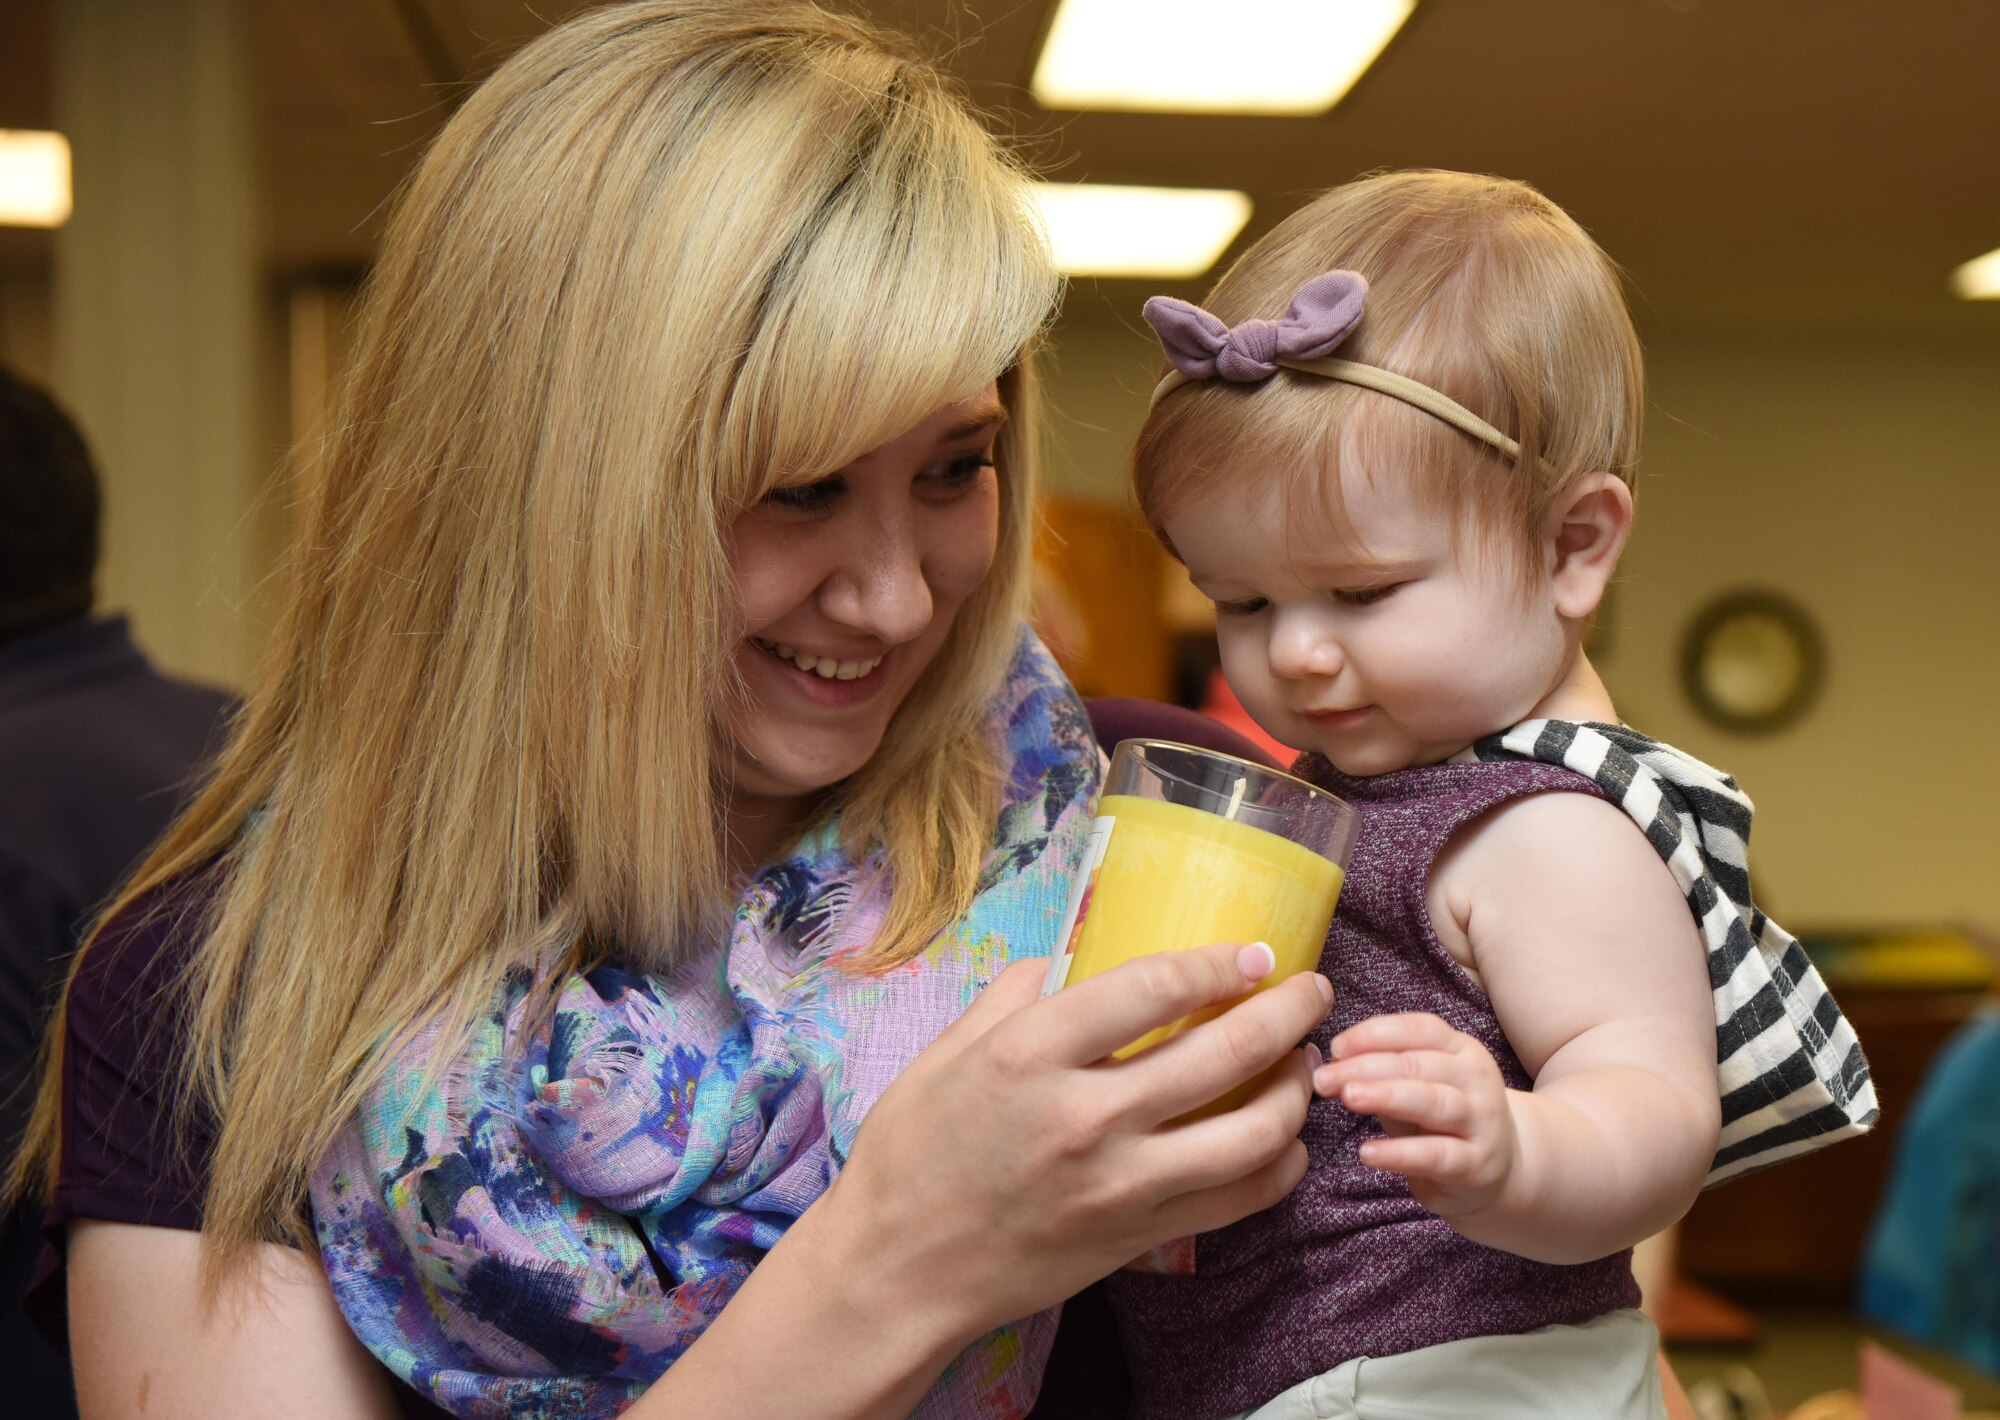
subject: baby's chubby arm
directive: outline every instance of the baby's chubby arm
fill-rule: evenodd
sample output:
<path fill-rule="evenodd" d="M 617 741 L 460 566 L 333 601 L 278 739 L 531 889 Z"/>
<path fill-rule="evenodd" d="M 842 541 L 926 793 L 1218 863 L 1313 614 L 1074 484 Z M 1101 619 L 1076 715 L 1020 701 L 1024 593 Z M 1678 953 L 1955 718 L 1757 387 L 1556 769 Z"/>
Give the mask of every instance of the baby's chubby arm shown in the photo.
<path fill-rule="evenodd" d="M 1694 1200 L 1711 1162 L 1720 1128 L 1714 1019 L 1704 945 L 1683 896 L 1656 852 L 1620 809 L 1591 795 L 1554 792 L 1511 801 L 1460 832 L 1437 863 L 1427 895 L 1439 939 L 1481 980 L 1507 1039 L 1536 1082 L 1532 1093 L 1505 1089 L 1496 1063 L 1480 1043 L 1431 1015 L 1379 1016 L 1341 1033 L 1314 1081 L 1319 1092 L 1381 1119 L 1390 1137 L 1363 1145 L 1363 1163 L 1407 1175 L 1414 1197 L 1474 1241 L 1554 1264 L 1584 1262 L 1622 1249 L 1677 1219 Z"/>

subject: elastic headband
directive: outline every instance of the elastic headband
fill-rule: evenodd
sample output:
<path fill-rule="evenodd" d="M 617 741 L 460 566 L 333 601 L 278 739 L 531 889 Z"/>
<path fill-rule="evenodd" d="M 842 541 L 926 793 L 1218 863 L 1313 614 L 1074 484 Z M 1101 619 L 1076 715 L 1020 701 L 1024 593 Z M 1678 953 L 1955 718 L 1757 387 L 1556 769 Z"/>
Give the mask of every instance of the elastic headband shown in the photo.
<path fill-rule="evenodd" d="M 1334 270 L 1305 283 L 1293 297 L 1285 317 L 1279 320 L 1250 319 L 1230 327 L 1201 307 L 1169 297 L 1153 297 L 1145 303 L 1142 315 L 1158 336 L 1172 369 L 1151 392 L 1150 409 L 1181 384 L 1217 377 L 1235 383 L 1258 383 L 1285 368 L 1372 389 L 1416 407 L 1517 460 L 1521 452 L 1518 442 L 1443 393 L 1416 380 L 1378 366 L 1330 357 L 1362 317 L 1368 282 L 1358 272 Z"/>

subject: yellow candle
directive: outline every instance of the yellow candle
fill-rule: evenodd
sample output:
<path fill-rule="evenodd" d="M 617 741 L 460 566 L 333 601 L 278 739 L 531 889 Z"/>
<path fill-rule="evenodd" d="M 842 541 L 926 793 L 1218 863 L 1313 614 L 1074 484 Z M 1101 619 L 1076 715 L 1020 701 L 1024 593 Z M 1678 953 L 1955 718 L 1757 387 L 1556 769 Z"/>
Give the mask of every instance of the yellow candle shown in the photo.
<path fill-rule="evenodd" d="M 1267 942 L 1276 954 L 1277 968 L 1259 989 L 1317 965 L 1343 880 L 1342 868 L 1319 854 L 1268 831 L 1197 809 L 1128 795 L 1106 795 L 1100 803 L 1091 856 L 1102 858 L 1081 888 L 1067 944 L 1067 965 L 1052 973 L 1050 986 L 1076 984 L 1137 956 L 1222 942 Z M 1117 1053 L 1123 1059 L 1220 1012 L 1218 1006 L 1149 1033 Z M 1217 1109 L 1248 1095 L 1245 1088 L 1217 1103 Z"/>

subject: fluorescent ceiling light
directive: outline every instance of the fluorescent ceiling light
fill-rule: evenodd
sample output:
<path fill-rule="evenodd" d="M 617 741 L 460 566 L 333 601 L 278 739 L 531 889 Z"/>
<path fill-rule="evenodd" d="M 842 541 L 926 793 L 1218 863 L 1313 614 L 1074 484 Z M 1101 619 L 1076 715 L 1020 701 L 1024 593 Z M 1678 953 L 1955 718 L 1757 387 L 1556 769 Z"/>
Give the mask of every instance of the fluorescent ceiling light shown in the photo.
<path fill-rule="evenodd" d="M 1034 195 L 1060 269 L 1071 275 L 1179 278 L 1197 276 L 1211 268 L 1247 222 L 1252 209 L 1250 197 L 1239 191 L 1081 184 L 1036 183 Z"/>
<path fill-rule="evenodd" d="M 70 145 L 62 134 L 56 132 L 0 129 L 0 225 L 58 227 L 71 215 Z"/>
<path fill-rule="evenodd" d="M 1415 0 L 1061 0 L 1032 81 L 1034 97 L 1047 108 L 1317 115 L 1332 108 L 1381 52 L 1414 9 Z"/>
<path fill-rule="evenodd" d="M 1963 299 L 2000 299 L 2000 248 L 1957 267 L 1952 278 L 1952 287 L 1955 294 Z"/>

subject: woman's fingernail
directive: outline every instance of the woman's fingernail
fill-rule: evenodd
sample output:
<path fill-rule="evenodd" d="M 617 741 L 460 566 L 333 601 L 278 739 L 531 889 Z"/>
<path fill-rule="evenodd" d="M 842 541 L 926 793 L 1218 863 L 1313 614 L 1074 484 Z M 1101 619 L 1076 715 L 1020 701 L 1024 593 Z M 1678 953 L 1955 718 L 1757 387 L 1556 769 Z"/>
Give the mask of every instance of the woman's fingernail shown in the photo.
<path fill-rule="evenodd" d="M 1316 1045 L 1308 1040 L 1304 1047 L 1309 1073 L 1316 1073 L 1325 1062 L 1322 1053 Z"/>
<path fill-rule="evenodd" d="M 1333 985 L 1327 977 L 1319 973 L 1314 973 L 1314 979 L 1326 1004 L 1330 1008 L 1334 1002 L 1335 996 Z"/>
<path fill-rule="evenodd" d="M 1269 976 L 1276 966 L 1275 952 L 1267 943 L 1256 942 L 1241 947 L 1235 956 L 1239 969 L 1248 981 L 1257 982 Z"/>

